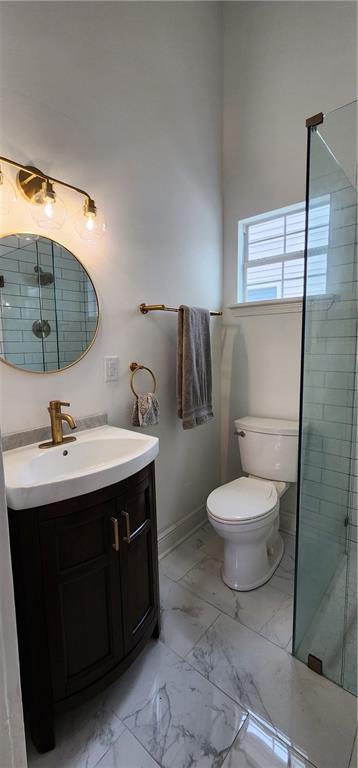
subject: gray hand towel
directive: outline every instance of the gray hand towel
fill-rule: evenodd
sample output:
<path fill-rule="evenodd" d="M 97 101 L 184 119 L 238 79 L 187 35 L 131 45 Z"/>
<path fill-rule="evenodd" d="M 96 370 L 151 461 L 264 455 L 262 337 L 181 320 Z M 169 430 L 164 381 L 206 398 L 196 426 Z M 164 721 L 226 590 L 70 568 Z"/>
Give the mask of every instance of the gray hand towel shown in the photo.
<path fill-rule="evenodd" d="M 182 305 L 179 309 L 178 316 L 177 378 L 178 415 L 182 422 L 183 429 L 189 429 L 207 422 L 214 418 L 212 407 L 212 383 L 210 333 L 210 312 L 204 309 L 187 307 Z"/>
<path fill-rule="evenodd" d="M 153 393 L 148 393 L 144 394 L 139 394 L 135 399 L 132 415 L 132 426 L 145 426 L 154 425 L 159 423 L 160 412 L 158 400 Z"/>

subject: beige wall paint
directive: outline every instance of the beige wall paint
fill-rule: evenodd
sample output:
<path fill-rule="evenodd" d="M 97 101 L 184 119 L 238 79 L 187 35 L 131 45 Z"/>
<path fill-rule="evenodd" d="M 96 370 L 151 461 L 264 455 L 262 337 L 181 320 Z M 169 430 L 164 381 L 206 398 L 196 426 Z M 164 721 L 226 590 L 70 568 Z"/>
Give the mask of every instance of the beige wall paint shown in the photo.
<path fill-rule="evenodd" d="M 139 315 L 139 302 L 176 304 L 184 303 L 215 308 L 222 306 L 221 166 L 221 10 L 216 3 L 91 3 L 19 3 L 1 5 L 1 153 L 33 165 L 90 191 L 107 217 L 108 235 L 97 245 L 83 243 L 73 229 L 72 215 L 82 202 L 62 192 L 68 206 L 67 223 L 58 238 L 83 261 L 95 282 L 101 305 L 100 333 L 92 350 L 80 363 L 66 372 L 45 376 L 20 373 L 1 364 L 1 422 L 4 433 L 48 423 L 46 407 L 49 398 L 69 399 L 74 416 L 107 410 L 110 423 L 129 427 L 132 398 L 129 386 L 129 364 L 134 359 L 151 367 L 157 376 L 162 424 L 152 431 L 160 437 L 160 454 L 157 464 L 158 518 L 160 529 L 166 528 L 204 504 L 207 494 L 219 481 L 219 364 L 220 320 L 212 319 L 216 421 L 185 433 L 176 415 L 176 315 L 166 314 Z M 34 228 L 27 204 L 19 204 L 17 212 L 2 225 L 8 231 Z M 120 377 L 118 384 L 104 384 L 103 358 L 106 353 L 119 355 Z"/>
<path fill-rule="evenodd" d="M 356 97 L 356 59 L 357 41 L 356 6 L 351 2 L 230 2 L 225 4 L 224 21 L 223 163 L 224 169 L 224 306 L 236 302 L 237 268 L 237 224 L 240 219 L 304 200 L 306 139 L 305 118 L 320 111 L 326 112 Z M 230 479 L 240 472 L 236 443 L 233 433 L 233 418 L 246 414 L 297 419 L 299 408 L 299 379 L 301 318 L 299 313 L 234 318 L 228 309 L 225 316 L 222 376 L 223 397 L 222 424 L 222 479 Z"/>

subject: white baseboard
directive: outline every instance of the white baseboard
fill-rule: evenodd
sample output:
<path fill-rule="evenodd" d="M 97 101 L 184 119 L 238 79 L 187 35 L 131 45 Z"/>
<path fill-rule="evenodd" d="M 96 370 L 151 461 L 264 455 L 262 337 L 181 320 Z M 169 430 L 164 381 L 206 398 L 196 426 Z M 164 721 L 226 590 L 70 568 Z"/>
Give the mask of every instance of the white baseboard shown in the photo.
<path fill-rule="evenodd" d="M 207 518 L 205 505 L 194 510 L 177 522 L 160 532 L 158 536 L 158 545 L 159 557 L 160 559 L 167 554 L 179 544 L 186 539 L 196 530 L 204 524 Z"/>

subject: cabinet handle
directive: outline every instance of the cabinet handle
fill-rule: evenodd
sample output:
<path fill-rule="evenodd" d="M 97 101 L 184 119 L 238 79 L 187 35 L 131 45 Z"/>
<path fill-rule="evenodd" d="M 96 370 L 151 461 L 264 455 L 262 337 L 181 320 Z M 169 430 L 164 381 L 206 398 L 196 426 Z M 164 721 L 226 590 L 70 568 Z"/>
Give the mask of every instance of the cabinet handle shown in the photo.
<path fill-rule="evenodd" d="M 130 517 L 127 511 L 122 511 L 121 514 L 125 519 L 126 531 L 126 536 L 123 537 L 124 541 L 129 544 L 143 532 L 150 527 L 150 520 L 145 520 L 131 535 L 130 526 Z"/>
<path fill-rule="evenodd" d="M 115 551 L 119 551 L 119 534 L 118 519 L 115 517 L 110 517 L 113 526 L 114 540 L 113 544 L 112 542 L 112 547 Z"/>

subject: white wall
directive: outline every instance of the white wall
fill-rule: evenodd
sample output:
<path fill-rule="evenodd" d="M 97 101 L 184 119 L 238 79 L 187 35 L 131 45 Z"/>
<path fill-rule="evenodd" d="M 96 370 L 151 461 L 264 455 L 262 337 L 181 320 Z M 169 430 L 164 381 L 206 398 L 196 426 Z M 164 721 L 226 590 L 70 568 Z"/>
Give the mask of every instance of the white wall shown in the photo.
<path fill-rule="evenodd" d="M 224 306 L 236 302 L 237 268 L 237 224 L 239 219 L 304 200 L 305 189 L 306 134 L 305 119 L 320 111 L 326 112 L 353 99 L 356 94 L 356 5 L 348 2 L 229 2 L 224 7 L 224 93 L 223 97 L 224 217 Z M 238 474 L 237 448 L 232 432 L 232 419 L 245 413 L 274 417 L 297 418 L 299 409 L 299 374 L 301 317 L 299 313 L 236 317 L 227 309 L 225 320 L 222 377 L 223 394 L 222 433 L 223 481 Z"/>
<path fill-rule="evenodd" d="M 68 371 L 52 375 L 31 375 L 1 365 L 1 418 L 3 433 L 48 423 L 48 399 L 69 399 L 74 416 L 107 410 L 110 423 L 129 427 L 132 398 L 129 388 L 129 365 L 134 359 L 152 367 L 157 377 L 162 422 L 154 432 L 160 437 L 160 455 L 157 466 L 158 522 L 162 530 L 202 505 L 219 477 L 218 396 L 215 400 L 216 421 L 185 433 L 176 415 L 175 367 L 176 355 L 176 314 L 139 315 L 139 302 L 220 307 L 222 297 L 221 162 L 221 10 L 216 3 L 164 3 L 22 2 L 1 5 L 1 154 L 29 163 L 89 191 L 107 216 L 108 235 L 97 245 L 83 243 L 74 231 L 71 214 L 82 202 L 62 192 L 69 208 L 69 217 L 59 239 L 83 261 L 94 281 L 101 302 L 101 328 L 95 346 L 81 362 Z M 120 356 L 120 382 L 116 385 L 103 383 L 103 356 L 108 353 Z M 3 226 L 8 232 L 35 228 L 25 202 Z M 215 387 L 218 391 L 220 320 L 212 320 Z"/>

